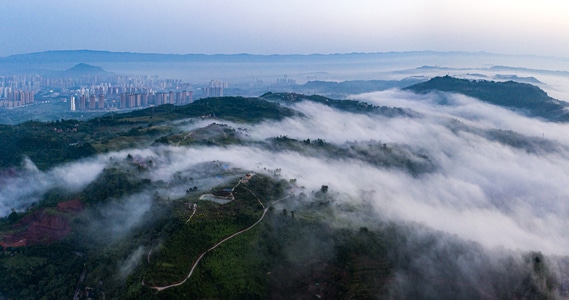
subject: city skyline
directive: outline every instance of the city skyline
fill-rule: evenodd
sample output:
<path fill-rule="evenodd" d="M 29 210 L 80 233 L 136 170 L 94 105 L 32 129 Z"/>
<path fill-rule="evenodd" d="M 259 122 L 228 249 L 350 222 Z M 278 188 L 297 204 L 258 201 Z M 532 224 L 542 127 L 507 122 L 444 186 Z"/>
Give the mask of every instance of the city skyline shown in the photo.
<path fill-rule="evenodd" d="M 83 49 L 128 52 L 176 54 L 202 53 L 207 54 L 294 54 L 411 51 L 481 51 L 509 54 L 521 54 L 568 57 L 569 43 L 564 37 L 569 30 L 569 21 L 565 16 L 569 4 L 555 0 L 539 1 L 486 1 L 412 0 L 399 3 L 366 0 L 325 2 L 321 0 L 305 1 L 294 0 L 265 2 L 256 0 L 223 3 L 219 1 L 154 1 L 136 2 L 129 0 L 115 2 L 107 0 L 85 1 L 58 0 L 46 2 L 24 0 L 1 2 L 0 9 L 6 13 L 0 39 L 6 41 L 0 51 L 0 57 L 52 50 L 76 50 Z"/>

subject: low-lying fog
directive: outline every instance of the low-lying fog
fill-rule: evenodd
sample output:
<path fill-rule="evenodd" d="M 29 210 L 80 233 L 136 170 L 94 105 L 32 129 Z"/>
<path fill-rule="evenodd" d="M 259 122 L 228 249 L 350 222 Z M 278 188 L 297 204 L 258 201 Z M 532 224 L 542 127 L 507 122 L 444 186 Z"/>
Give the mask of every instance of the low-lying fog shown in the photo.
<path fill-rule="evenodd" d="M 430 228 L 457 235 L 463 239 L 475 241 L 489 248 L 502 247 L 514 250 L 537 250 L 549 254 L 568 255 L 569 238 L 566 234 L 569 192 L 569 138 L 566 134 L 569 125 L 538 121 L 461 95 L 417 95 L 395 90 L 382 92 L 353 96 L 358 99 L 374 104 L 408 108 L 418 112 L 419 117 L 390 117 L 345 113 L 311 102 L 300 102 L 293 107 L 306 115 L 257 125 L 227 124 L 245 129 L 246 134 L 242 138 L 257 141 L 283 135 L 299 140 L 319 138 L 334 144 L 377 142 L 389 145 L 405 145 L 426 155 L 435 167 L 432 171 L 417 175 L 395 168 L 383 168 L 356 159 L 321 157 L 290 151 L 273 152 L 258 146 L 200 147 L 163 147 L 125 150 L 61 166 L 44 173 L 31 166 L 19 177 L 3 183 L 0 189 L 0 207 L 2 216 L 9 214 L 11 208 L 22 209 L 39 199 L 43 193 L 54 187 L 75 190 L 83 188 L 100 174 L 111 157 L 124 157 L 128 154 L 154 160 L 157 166 L 151 169 L 150 179 L 173 182 L 171 188 L 159 190 L 175 199 L 184 196 L 185 183 L 176 187 L 174 176 L 202 168 L 204 163 L 219 161 L 228 167 L 257 172 L 280 168 L 285 179 L 295 179 L 310 192 L 328 184 L 331 191 L 343 194 L 343 201 L 357 202 L 365 200 L 373 203 L 378 219 L 421 223 Z M 220 182 L 220 178 L 210 174 L 203 177 L 203 186 L 212 187 Z M 142 214 L 135 212 L 131 218 L 140 218 Z M 209 124 L 197 122 L 191 128 Z"/>

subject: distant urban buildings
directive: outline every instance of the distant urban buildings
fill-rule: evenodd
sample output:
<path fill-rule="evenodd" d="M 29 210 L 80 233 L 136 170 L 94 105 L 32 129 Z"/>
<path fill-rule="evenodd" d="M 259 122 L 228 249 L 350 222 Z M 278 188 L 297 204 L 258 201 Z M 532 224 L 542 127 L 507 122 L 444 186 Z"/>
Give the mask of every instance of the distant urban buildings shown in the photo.
<path fill-rule="evenodd" d="M 0 107 L 6 107 L 10 108 L 34 104 L 36 92 L 40 90 L 40 83 L 37 81 L 40 76 L 0 76 Z"/>
<path fill-rule="evenodd" d="M 224 89 L 228 87 L 227 83 L 216 80 L 211 80 L 209 86 L 203 88 L 203 97 L 223 97 L 223 93 Z"/>
<path fill-rule="evenodd" d="M 0 98 L 0 106 L 9 108 L 22 106 L 26 105 L 33 104 L 35 100 L 35 91 L 23 90 L 12 90 L 9 88 L 3 88 L 2 95 Z"/>
<path fill-rule="evenodd" d="M 49 102 L 54 101 L 69 102 L 69 111 L 93 111 L 140 108 L 156 105 L 168 104 L 183 105 L 193 102 L 194 96 L 191 85 L 180 80 L 168 79 L 159 79 L 155 76 L 138 75 L 134 76 L 114 75 L 102 77 L 95 75 L 91 76 L 83 75 L 71 78 L 50 78 L 37 75 L 23 75 L 21 76 L 0 76 L 0 107 L 12 108 L 46 101 Z"/>
<path fill-rule="evenodd" d="M 120 109 L 141 108 L 166 104 L 185 105 L 193 102 L 193 91 L 178 91 L 152 92 L 148 92 L 126 92 L 103 94 L 96 95 L 92 94 L 71 95 L 69 98 L 70 106 L 70 111 L 99 110 Z"/>
<path fill-rule="evenodd" d="M 286 74 L 283 78 L 277 78 L 276 85 L 279 86 L 288 86 L 295 85 L 296 83 L 296 81 L 292 79 L 287 78 Z"/>
<path fill-rule="evenodd" d="M 192 85 L 181 80 L 169 79 L 160 79 L 156 76 L 140 75 L 131 76 L 111 74 L 103 77 L 99 75 L 79 75 L 71 78 L 67 77 L 58 78 L 35 75 L 0 76 L 0 107 L 10 108 L 23 106 L 37 103 L 66 102 L 70 111 L 105 111 L 142 108 L 167 104 L 178 105 L 185 105 L 193 102 L 195 96 Z M 198 87 L 199 93 L 198 98 L 217 97 L 223 97 L 229 83 L 218 80 L 211 80 L 206 84 Z M 288 85 L 296 82 L 286 78 L 277 80 L 278 84 Z M 257 80 L 256 84 L 263 86 L 262 80 Z"/>

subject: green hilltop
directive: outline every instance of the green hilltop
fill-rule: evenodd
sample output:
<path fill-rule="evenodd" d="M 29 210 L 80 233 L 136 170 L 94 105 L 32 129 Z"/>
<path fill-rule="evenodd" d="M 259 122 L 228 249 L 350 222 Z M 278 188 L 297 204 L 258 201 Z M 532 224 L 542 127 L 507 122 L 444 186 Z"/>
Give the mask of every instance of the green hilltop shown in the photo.
<path fill-rule="evenodd" d="M 310 101 L 331 107 L 342 111 L 361 114 L 376 114 L 391 117 L 401 116 L 410 117 L 417 116 L 419 114 L 410 110 L 396 107 L 377 106 L 365 102 L 354 100 L 338 100 L 318 95 L 307 95 L 295 93 L 278 93 L 268 92 L 260 96 L 260 98 L 289 104 L 296 103 L 303 101 Z"/>
<path fill-rule="evenodd" d="M 0 168 L 17 166 L 21 163 L 23 155 L 29 157 L 41 169 L 47 169 L 61 163 L 96 154 L 131 147 L 138 147 L 149 146 L 157 139 L 166 135 L 173 134 L 172 129 L 166 122 L 190 118 L 219 119 L 241 123 L 255 123 L 265 120 L 278 120 L 300 114 L 289 108 L 258 98 L 227 97 L 201 99 L 184 106 L 165 105 L 119 114 L 113 113 L 86 121 L 68 120 L 59 120 L 52 122 L 39 122 L 31 121 L 15 125 L 0 125 L 0 138 L 3 142 L 0 146 Z"/>
<path fill-rule="evenodd" d="M 545 92 L 538 87 L 530 84 L 511 81 L 500 82 L 481 80 L 473 80 L 461 79 L 449 76 L 435 77 L 426 82 L 420 83 L 410 86 L 404 89 L 417 93 L 425 94 L 434 91 L 458 93 L 473 97 L 492 104 L 501 106 L 528 114 L 528 115 L 542 118 L 549 121 L 562 122 L 569 122 L 569 114 L 567 110 L 569 104 L 552 98 Z"/>

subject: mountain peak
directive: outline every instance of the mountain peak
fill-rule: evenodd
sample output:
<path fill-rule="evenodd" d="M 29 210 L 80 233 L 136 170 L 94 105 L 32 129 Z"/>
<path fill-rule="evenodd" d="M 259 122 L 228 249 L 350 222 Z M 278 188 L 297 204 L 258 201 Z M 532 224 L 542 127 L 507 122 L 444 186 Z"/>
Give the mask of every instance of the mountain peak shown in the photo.
<path fill-rule="evenodd" d="M 98 66 L 95 66 L 84 63 L 81 63 L 77 64 L 71 68 L 67 69 L 65 72 L 89 74 L 98 73 L 107 73 L 105 70 Z"/>

